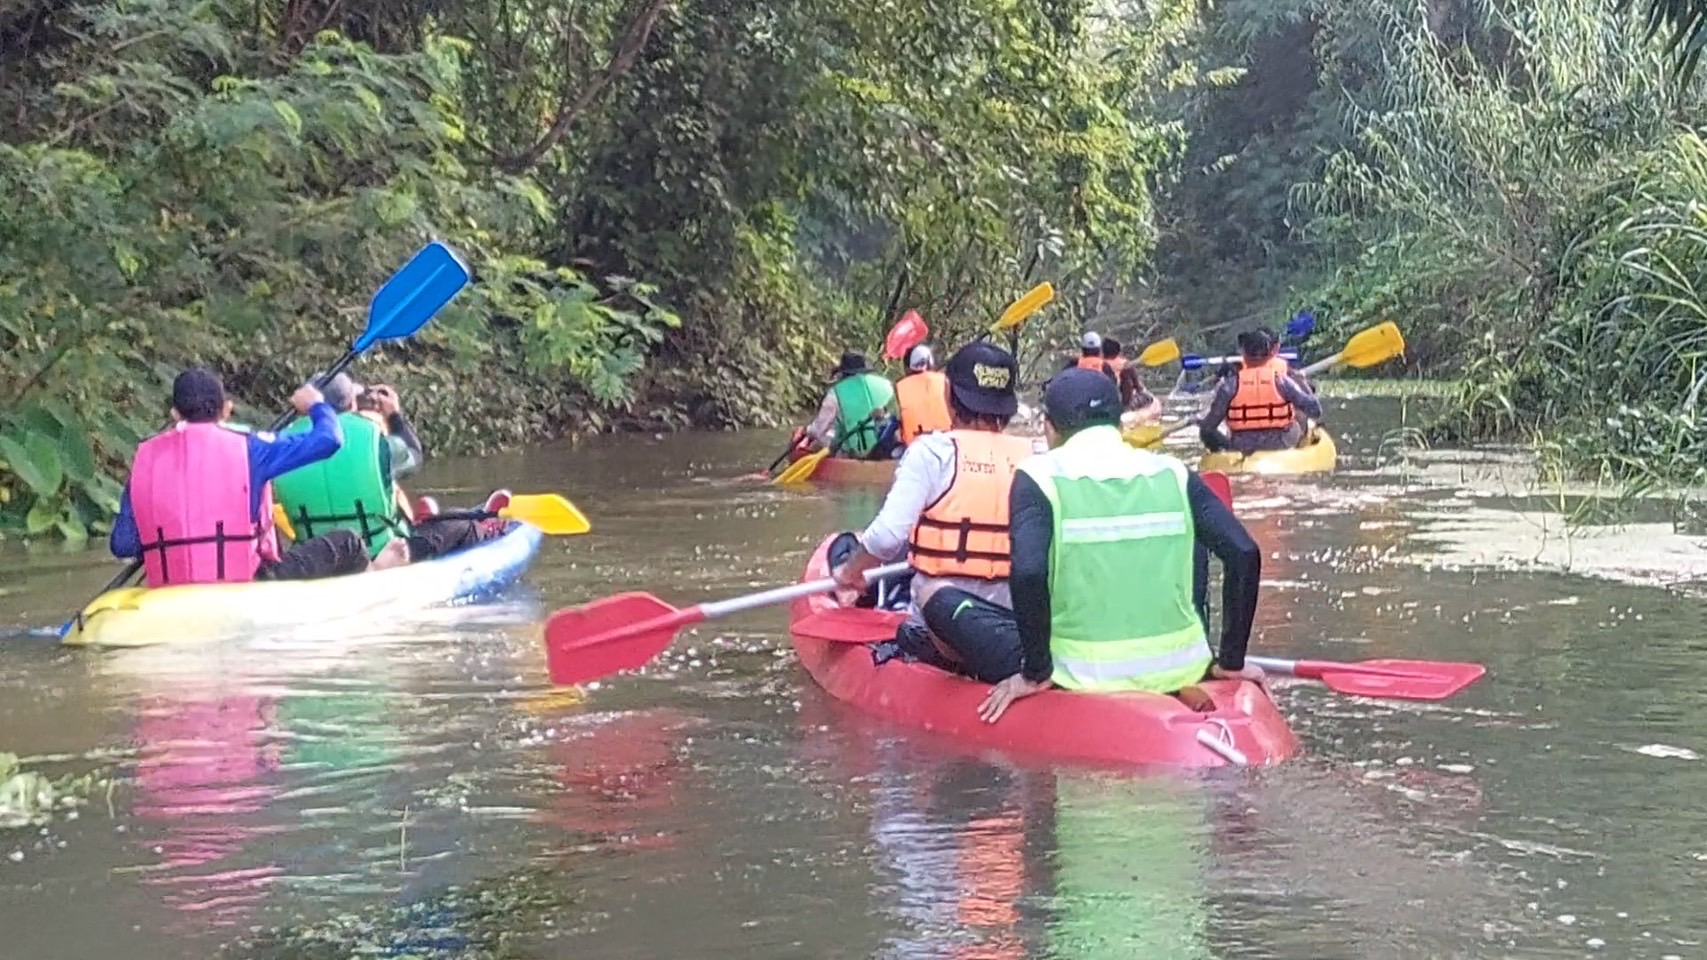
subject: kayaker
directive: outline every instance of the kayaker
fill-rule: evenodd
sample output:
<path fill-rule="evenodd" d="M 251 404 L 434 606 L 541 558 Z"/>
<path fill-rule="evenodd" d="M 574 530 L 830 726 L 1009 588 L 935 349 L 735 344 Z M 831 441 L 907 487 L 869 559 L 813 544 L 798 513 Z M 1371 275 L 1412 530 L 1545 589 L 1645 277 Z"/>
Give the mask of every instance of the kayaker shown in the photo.
<path fill-rule="evenodd" d="M 934 355 L 928 346 L 921 344 L 909 350 L 907 361 L 909 373 L 894 384 L 901 426 L 900 440 L 903 445 L 910 445 L 920 434 L 942 432 L 952 429 L 952 417 L 949 407 L 947 379 L 943 373 L 934 369 Z"/>
<path fill-rule="evenodd" d="M 979 711 L 985 721 L 995 723 L 1013 701 L 1056 685 L 1072 690 L 1176 692 L 1207 675 L 1261 679 L 1261 671 L 1244 663 L 1262 569 L 1260 551 L 1242 525 L 1197 475 L 1174 458 L 1133 448 L 1122 440 L 1117 426 L 1121 403 L 1112 381 L 1080 371 L 1066 371 L 1054 377 L 1045 390 L 1046 433 L 1053 450 L 1022 463 L 1012 485 L 1010 508 L 1012 549 L 1011 610 L 970 595 L 953 595 L 926 614 L 930 630 L 952 643 L 971 676 L 995 684 Z M 1218 654 L 1212 657 L 1194 595 L 1194 553 L 1200 544 L 1224 563 L 1223 630 Z M 930 616 L 952 603 L 952 626 Z"/>
<path fill-rule="evenodd" d="M 876 518 L 858 537 L 859 545 L 835 575 L 849 589 L 862 590 L 865 570 L 907 556 L 916 572 L 911 584 L 910 617 L 897 634 L 898 652 L 949 669 L 956 669 L 952 647 L 933 641 L 924 627 L 943 592 L 974 598 L 992 606 L 1008 607 L 1008 488 L 1017 465 L 1034 452 L 1032 440 L 1003 433 L 1017 409 L 1017 365 L 1011 353 L 991 343 L 976 340 L 957 351 L 945 366 L 953 428 L 945 433 L 925 434 L 907 447 L 897 466 L 895 480 Z M 953 600 L 934 619 L 945 624 L 953 621 Z"/>
<path fill-rule="evenodd" d="M 1304 439 L 1307 421 L 1319 421 L 1323 413 L 1319 399 L 1290 374 L 1287 361 L 1277 354 L 1278 340 L 1270 331 L 1258 329 L 1239 334 L 1238 343 L 1243 363 L 1237 371 L 1221 379 L 1199 428 L 1203 445 L 1212 452 L 1231 448 L 1242 453 L 1296 448 Z"/>
<path fill-rule="evenodd" d="M 291 397 L 292 406 L 308 420 L 305 429 L 287 437 L 249 432 L 227 424 L 232 408 L 219 377 L 208 369 L 192 368 L 180 373 L 173 384 L 170 428 L 143 443 L 137 451 L 110 538 L 110 549 L 117 558 L 142 558 L 148 586 L 318 578 L 360 572 L 371 565 L 358 537 L 345 530 L 301 542 L 281 556 L 273 529 L 271 482 L 291 471 L 328 459 L 339 451 L 344 438 L 335 412 L 312 385 L 300 387 Z M 375 567 L 398 563 L 399 550 L 374 559 Z"/>
<path fill-rule="evenodd" d="M 392 472 L 395 479 L 401 479 L 415 473 L 424 462 L 424 451 L 412 424 L 402 411 L 400 399 L 394 388 L 388 385 L 378 384 L 369 387 L 352 381 L 351 387 L 356 397 L 357 411 L 380 427 L 386 436 L 391 453 Z"/>
<path fill-rule="evenodd" d="M 1160 419 L 1162 412 L 1161 402 L 1143 384 L 1136 365 L 1122 356 L 1123 345 L 1115 338 L 1105 337 L 1102 341 L 1102 353 L 1105 363 L 1113 374 L 1118 385 L 1124 410 L 1132 415 L 1124 420 L 1125 425 L 1132 426 L 1154 422 Z"/>
<path fill-rule="evenodd" d="M 503 522 L 425 517 L 417 529 L 396 501 L 391 442 L 373 421 L 357 412 L 357 400 L 364 389 L 345 374 L 338 374 L 323 387 L 326 402 L 337 412 L 345 443 L 334 456 L 287 473 L 275 483 L 276 493 L 293 529 L 300 535 L 312 536 L 331 529 L 353 530 L 371 554 L 377 556 L 390 543 L 402 541 L 401 553 L 405 562 L 429 559 L 502 535 Z M 300 419 L 286 429 L 286 435 L 308 428 Z M 493 496 L 508 499 L 507 492 L 499 491 Z"/>
<path fill-rule="evenodd" d="M 877 459 L 887 457 L 889 451 L 878 449 L 885 424 L 895 412 L 895 389 L 887 379 L 869 368 L 863 353 L 844 352 L 838 365 L 831 375 L 831 386 L 822 401 L 818 415 L 807 428 L 808 435 L 819 446 L 836 446 L 839 439 L 838 455 L 859 459 Z"/>
<path fill-rule="evenodd" d="M 1116 375 L 1114 369 L 1105 360 L 1103 350 L 1104 341 L 1100 334 L 1093 332 L 1086 332 L 1081 339 L 1081 355 L 1075 358 L 1069 358 L 1063 366 L 1062 370 L 1076 368 L 1101 372 L 1113 379 Z"/>

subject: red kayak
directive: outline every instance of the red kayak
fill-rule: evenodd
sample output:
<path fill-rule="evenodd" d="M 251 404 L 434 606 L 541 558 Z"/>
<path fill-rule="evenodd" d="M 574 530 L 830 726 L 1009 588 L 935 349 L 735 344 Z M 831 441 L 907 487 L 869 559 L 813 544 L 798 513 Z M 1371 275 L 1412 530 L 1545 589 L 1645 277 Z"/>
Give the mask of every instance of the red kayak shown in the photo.
<path fill-rule="evenodd" d="M 1213 701 L 1207 712 L 1196 712 L 1173 696 L 1141 693 L 1089 694 L 1054 689 L 1017 701 L 996 725 L 981 722 L 976 710 L 989 691 L 987 685 L 921 664 L 892 660 L 878 667 L 865 643 L 891 639 L 904 614 L 839 606 L 833 596 L 818 595 L 796 602 L 791 609 L 792 642 L 805 669 L 831 696 L 872 714 L 978 746 L 1042 757 L 1095 764 L 1198 767 L 1275 763 L 1296 755 L 1299 745 L 1289 725 L 1260 685 L 1242 681 L 1207 681 L 1197 686 Z M 828 576 L 827 539 L 813 555 L 803 576 L 807 581 Z"/>

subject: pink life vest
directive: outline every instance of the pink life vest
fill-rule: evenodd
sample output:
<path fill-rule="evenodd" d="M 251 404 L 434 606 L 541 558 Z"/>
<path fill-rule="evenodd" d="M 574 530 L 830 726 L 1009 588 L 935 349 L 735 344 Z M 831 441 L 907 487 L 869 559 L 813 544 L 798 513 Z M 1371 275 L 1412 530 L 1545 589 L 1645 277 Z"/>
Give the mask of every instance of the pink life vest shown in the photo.
<path fill-rule="evenodd" d="M 250 515 L 251 484 L 246 434 L 211 423 L 180 422 L 139 446 L 132 469 L 130 490 L 148 586 L 252 581 L 260 562 L 278 557 L 272 522 L 271 486 L 263 487 L 258 522 Z"/>

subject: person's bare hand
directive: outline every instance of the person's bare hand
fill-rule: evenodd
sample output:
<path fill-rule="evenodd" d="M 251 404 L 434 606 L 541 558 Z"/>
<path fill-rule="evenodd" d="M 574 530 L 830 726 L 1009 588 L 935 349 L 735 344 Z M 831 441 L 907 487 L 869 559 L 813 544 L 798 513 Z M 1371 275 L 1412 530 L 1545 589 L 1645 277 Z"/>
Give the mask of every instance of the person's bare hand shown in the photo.
<path fill-rule="evenodd" d="M 324 398 L 320 390 L 312 384 L 305 384 L 297 389 L 291 396 L 290 401 L 295 410 L 302 415 L 306 415 L 314 405 L 324 402 Z"/>
<path fill-rule="evenodd" d="M 366 392 L 372 397 L 377 411 L 388 418 L 400 412 L 400 400 L 395 390 L 391 386 L 381 384 L 368 387 Z"/>
<path fill-rule="evenodd" d="M 996 723 L 1014 701 L 1049 689 L 1052 685 L 1050 681 L 1033 682 L 1025 678 L 1022 673 L 1017 673 L 995 684 L 979 708 L 979 716 L 987 723 Z"/>
<path fill-rule="evenodd" d="M 1247 663 L 1240 670 L 1234 671 L 1225 670 L 1218 664 L 1212 666 L 1210 672 L 1215 679 L 1236 679 L 1262 683 L 1266 677 L 1265 673 L 1260 667 Z"/>

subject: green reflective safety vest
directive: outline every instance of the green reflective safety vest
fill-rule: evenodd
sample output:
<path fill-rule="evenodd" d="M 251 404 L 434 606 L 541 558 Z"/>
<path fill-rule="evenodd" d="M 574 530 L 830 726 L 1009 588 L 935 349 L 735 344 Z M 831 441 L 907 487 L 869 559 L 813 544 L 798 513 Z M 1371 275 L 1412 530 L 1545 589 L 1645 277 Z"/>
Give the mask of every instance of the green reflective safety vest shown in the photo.
<path fill-rule="evenodd" d="M 1054 885 L 1047 912 L 1050 955 L 1085 960 L 1161 960 L 1206 960 L 1213 955 L 1208 938 L 1211 909 L 1203 871 L 1212 827 L 1195 784 L 1169 782 L 1163 778 L 1132 779 L 1086 773 L 1063 773 L 1057 776 L 1054 817 Z"/>
<path fill-rule="evenodd" d="M 379 427 L 358 413 L 344 412 L 337 417 L 343 434 L 343 445 L 333 457 L 296 469 L 273 481 L 275 498 L 284 508 L 299 541 L 345 528 L 357 532 L 367 544 L 371 558 L 396 536 L 408 536 L 409 530 L 406 520 L 397 513 L 387 455 L 382 454 L 386 439 Z M 299 418 L 282 432 L 286 434 L 303 432 L 310 428 L 308 418 Z"/>
<path fill-rule="evenodd" d="M 1194 533 L 1187 493 L 1187 470 L 1177 459 L 1130 448 L 1113 425 L 1082 428 L 1049 454 L 1031 458 L 1019 467 L 1038 484 L 1053 509 L 1050 573 L 1052 681 L 1072 690 L 1172 692 L 1203 679 L 1211 661 L 1204 628 L 1192 601 Z"/>
<path fill-rule="evenodd" d="M 838 418 L 835 425 L 836 437 L 841 442 L 840 454 L 859 459 L 868 456 L 875 448 L 882 425 L 882 416 L 875 423 L 871 416 L 875 412 L 893 413 L 895 395 L 893 385 L 881 375 L 869 372 L 851 375 L 840 380 L 831 388 L 838 405 Z"/>

